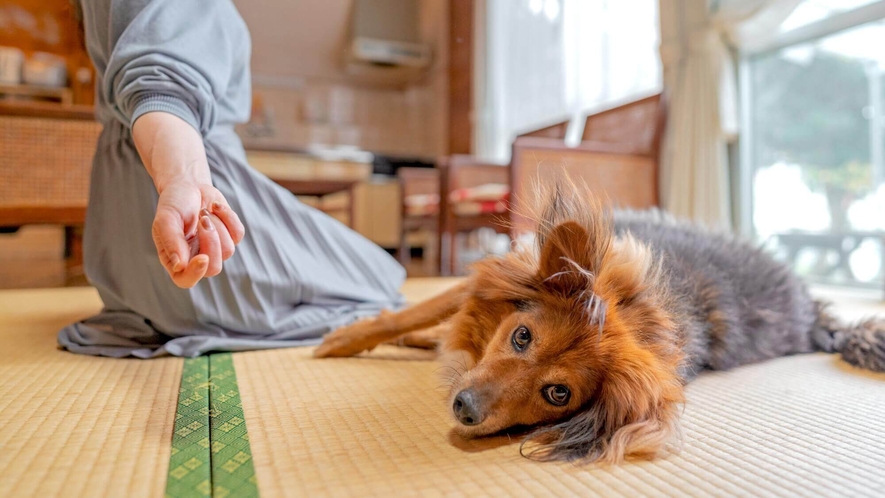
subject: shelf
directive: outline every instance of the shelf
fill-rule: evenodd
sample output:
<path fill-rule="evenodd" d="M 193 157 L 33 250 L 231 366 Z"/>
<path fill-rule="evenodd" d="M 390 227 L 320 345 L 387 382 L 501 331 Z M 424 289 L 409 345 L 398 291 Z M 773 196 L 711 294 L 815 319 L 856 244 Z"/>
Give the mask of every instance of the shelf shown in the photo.
<path fill-rule="evenodd" d="M 73 104 L 73 91 L 67 87 L 46 87 L 31 85 L 0 85 L 0 96 L 27 97 L 57 99 L 62 105 L 69 106 Z"/>
<path fill-rule="evenodd" d="M 0 99 L 0 116 L 12 116 L 42 118 L 86 120 L 91 121 L 95 120 L 94 109 L 92 106 L 79 105 L 64 105 L 56 103 L 38 102 L 5 102 Z"/>

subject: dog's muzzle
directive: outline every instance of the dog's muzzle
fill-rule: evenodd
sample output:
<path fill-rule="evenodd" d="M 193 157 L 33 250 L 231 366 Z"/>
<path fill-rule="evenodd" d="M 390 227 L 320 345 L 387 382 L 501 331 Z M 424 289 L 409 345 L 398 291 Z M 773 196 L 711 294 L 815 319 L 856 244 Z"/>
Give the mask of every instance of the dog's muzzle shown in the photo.
<path fill-rule="evenodd" d="M 479 408 L 478 400 L 475 392 L 471 389 L 465 389 L 458 393 L 453 402 L 453 412 L 456 419 L 462 424 L 468 426 L 476 425 L 482 422 L 484 417 Z"/>

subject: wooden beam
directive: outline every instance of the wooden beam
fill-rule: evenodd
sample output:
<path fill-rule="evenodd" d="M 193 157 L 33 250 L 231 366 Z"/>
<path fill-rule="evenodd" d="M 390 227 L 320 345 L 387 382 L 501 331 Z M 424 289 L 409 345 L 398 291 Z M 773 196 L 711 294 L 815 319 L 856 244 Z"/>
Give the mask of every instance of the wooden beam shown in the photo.
<path fill-rule="evenodd" d="M 449 139 L 448 154 L 472 154 L 473 123 L 471 117 L 473 108 L 474 18 L 474 0 L 450 0 L 449 55 L 449 122 L 448 131 Z"/>

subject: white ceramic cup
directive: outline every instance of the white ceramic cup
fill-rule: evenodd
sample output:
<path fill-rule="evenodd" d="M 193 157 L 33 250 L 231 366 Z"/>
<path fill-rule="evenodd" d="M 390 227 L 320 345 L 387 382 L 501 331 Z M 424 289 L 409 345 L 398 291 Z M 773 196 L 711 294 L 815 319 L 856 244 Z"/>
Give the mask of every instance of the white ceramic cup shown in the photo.
<path fill-rule="evenodd" d="M 21 83 L 22 77 L 22 70 L 24 59 L 24 55 L 22 51 L 16 48 L 2 46 L 0 49 L 0 84 L 9 85 L 17 85 Z"/>

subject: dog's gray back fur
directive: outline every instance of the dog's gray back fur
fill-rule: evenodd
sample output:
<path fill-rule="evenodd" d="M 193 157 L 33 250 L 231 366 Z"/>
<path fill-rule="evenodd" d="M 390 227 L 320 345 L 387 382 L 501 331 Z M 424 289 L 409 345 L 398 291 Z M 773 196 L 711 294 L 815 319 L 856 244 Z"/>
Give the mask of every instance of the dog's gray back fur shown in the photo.
<path fill-rule="evenodd" d="M 635 212 L 619 210 L 614 217 L 617 234 L 628 232 L 651 248 L 663 268 L 663 283 L 669 287 L 671 299 L 668 305 L 681 326 L 687 355 L 683 376 L 688 381 L 702 369 L 720 370 L 785 355 L 816 351 L 841 352 L 846 359 L 859 366 L 874 370 L 885 370 L 885 328 L 880 321 L 871 320 L 851 328 L 843 327 L 825 312 L 825 307 L 811 298 L 804 283 L 785 265 L 776 261 L 767 253 L 734 236 L 709 231 L 688 223 L 678 221 L 658 211 Z"/>

